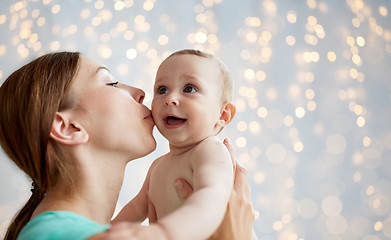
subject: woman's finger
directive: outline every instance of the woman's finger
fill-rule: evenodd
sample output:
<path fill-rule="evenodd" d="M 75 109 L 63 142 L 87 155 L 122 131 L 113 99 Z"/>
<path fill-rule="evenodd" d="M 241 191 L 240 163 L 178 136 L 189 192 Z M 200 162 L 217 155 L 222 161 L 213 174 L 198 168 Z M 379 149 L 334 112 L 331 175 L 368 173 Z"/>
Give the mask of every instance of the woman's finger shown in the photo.
<path fill-rule="evenodd" d="M 235 189 L 241 189 L 246 188 L 247 184 L 247 171 L 245 167 L 238 161 L 237 162 L 235 171 L 234 188 Z"/>
<path fill-rule="evenodd" d="M 229 138 L 225 138 L 223 142 L 223 143 L 227 148 L 228 150 L 232 161 L 234 172 L 235 174 L 236 168 L 237 161 L 235 160 L 233 147 L 231 142 Z"/>

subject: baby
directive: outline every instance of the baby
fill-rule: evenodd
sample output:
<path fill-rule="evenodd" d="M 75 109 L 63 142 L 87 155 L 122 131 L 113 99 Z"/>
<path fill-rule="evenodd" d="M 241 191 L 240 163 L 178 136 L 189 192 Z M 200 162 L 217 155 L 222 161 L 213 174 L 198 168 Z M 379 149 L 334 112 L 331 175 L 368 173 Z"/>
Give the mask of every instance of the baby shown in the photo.
<path fill-rule="evenodd" d="M 169 142 L 170 151 L 154 161 L 150 168 L 145 181 L 138 195 L 126 205 L 117 217 L 116 221 L 143 221 L 147 216 L 150 222 L 157 222 L 164 230 L 170 240 L 174 235 L 178 239 L 205 239 L 211 236 L 221 223 L 225 213 L 233 184 L 233 165 L 228 151 L 223 143 L 216 136 L 234 117 L 236 109 L 232 102 L 232 81 L 229 71 L 221 61 L 212 55 L 196 50 L 183 50 L 174 53 L 162 62 L 156 75 L 152 105 L 152 114 L 157 127 L 160 132 Z M 178 178 L 184 178 L 194 189 L 193 194 L 183 202 L 179 197 L 172 183 Z"/>

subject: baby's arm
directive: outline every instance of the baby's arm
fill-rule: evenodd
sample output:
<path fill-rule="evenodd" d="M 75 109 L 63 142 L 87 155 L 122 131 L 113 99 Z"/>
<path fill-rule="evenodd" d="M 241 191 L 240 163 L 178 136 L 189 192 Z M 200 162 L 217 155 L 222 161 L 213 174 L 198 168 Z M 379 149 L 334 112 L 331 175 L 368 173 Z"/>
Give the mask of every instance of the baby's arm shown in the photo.
<path fill-rule="evenodd" d="M 137 221 L 139 222 L 143 221 L 147 218 L 148 214 L 148 209 L 149 199 L 148 194 L 150 174 L 152 167 L 152 165 L 149 170 L 143 185 L 141 189 L 137 195 L 130 201 L 125 205 L 115 218 L 111 221 L 112 225 L 113 223 L 117 223 L 123 221 L 129 221 L 133 222 Z"/>
<path fill-rule="evenodd" d="M 194 150 L 194 154 L 191 158 L 190 163 L 193 170 L 193 185 L 194 191 L 192 195 L 186 200 L 182 206 L 172 213 L 162 218 L 158 222 L 165 230 L 169 239 L 205 239 L 212 235 L 214 231 L 218 228 L 224 216 L 229 198 L 232 191 L 233 181 L 233 165 L 228 151 L 221 141 L 216 137 L 211 137 L 200 143 Z"/>

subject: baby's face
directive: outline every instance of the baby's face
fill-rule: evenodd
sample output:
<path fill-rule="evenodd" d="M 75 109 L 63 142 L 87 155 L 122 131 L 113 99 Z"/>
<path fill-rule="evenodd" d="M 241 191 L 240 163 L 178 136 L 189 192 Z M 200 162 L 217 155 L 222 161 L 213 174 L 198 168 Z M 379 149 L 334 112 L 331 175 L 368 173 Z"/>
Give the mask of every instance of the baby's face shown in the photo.
<path fill-rule="evenodd" d="M 152 103 L 152 112 L 157 128 L 166 139 L 174 146 L 188 146 L 198 142 L 212 135 L 216 135 L 220 128 L 215 124 L 219 121 L 222 104 L 222 95 L 221 84 L 219 78 L 220 73 L 217 64 L 209 59 L 194 55 L 186 54 L 184 55 L 174 55 L 165 60 L 158 69 L 154 89 L 154 95 Z"/>

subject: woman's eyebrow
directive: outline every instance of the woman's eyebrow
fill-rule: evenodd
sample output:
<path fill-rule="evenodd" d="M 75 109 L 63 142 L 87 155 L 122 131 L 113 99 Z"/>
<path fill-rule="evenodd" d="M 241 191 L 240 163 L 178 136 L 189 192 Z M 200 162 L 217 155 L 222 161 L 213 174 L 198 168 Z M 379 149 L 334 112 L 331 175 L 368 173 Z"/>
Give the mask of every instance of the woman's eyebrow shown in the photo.
<path fill-rule="evenodd" d="M 101 66 L 97 68 L 96 73 L 100 70 L 102 69 L 107 70 L 110 74 L 110 71 L 107 67 L 103 66 Z"/>

